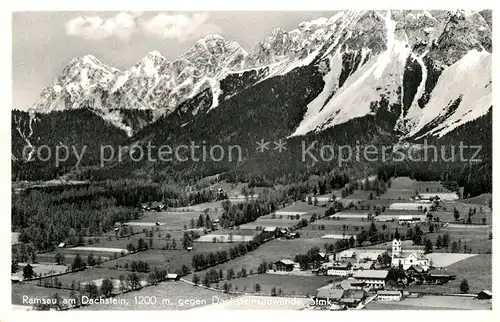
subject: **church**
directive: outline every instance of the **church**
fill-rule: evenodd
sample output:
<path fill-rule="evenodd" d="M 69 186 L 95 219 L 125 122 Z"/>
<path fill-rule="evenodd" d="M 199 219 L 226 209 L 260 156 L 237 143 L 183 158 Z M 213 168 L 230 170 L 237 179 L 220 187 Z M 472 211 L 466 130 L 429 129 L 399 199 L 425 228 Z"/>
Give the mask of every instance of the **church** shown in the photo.
<path fill-rule="evenodd" d="M 430 266 L 430 262 L 428 258 L 421 252 L 413 252 L 407 255 L 404 254 L 402 250 L 402 240 L 394 239 L 392 243 L 392 257 L 391 266 L 396 267 L 402 266 L 405 271 L 412 266 L 417 265 L 421 266 L 424 271 L 429 270 Z"/>

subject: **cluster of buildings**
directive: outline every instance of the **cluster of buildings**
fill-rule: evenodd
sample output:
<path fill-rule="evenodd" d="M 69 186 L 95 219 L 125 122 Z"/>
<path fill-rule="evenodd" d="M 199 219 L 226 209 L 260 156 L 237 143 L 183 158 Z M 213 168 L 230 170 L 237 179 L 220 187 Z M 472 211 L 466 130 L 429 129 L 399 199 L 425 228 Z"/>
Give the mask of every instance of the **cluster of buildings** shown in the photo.
<path fill-rule="evenodd" d="M 337 255 L 339 260 L 325 261 L 315 273 L 345 278 L 340 283 L 328 285 L 319 289 L 316 297 L 317 301 L 324 300 L 330 296 L 330 301 L 334 301 L 338 308 L 355 307 L 364 301 L 367 291 L 376 299 L 382 301 L 401 301 L 405 295 L 402 291 L 391 289 L 387 282 L 392 281 L 397 285 L 401 283 L 406 285 L 410 282 L 433 284 L 442 284 L 456 278 L 452 275 L 430 273 L 431 262 L 422 252 L 403 252 L 402 240 L 394 239 L 392 243 L 392 250 L 389 267 L 383 265 L 377 258 L 385 252 L 370 251 L 357 253 L 353 250 L 344 251 Z M 402 269 L 403 273 L 397 276 L 390 276 L 390 268 Z M 345 296 L 345 294 L 351 294 L 354 289 L 359 295 L 364 291 L 364 296 L 359 296 L 353 299 L 351 295 Z M 292 261 L 289 262 L 291 268 L 293 269 Z"/>
<path fill-rule="evenodd" d="M 294 239 L 298 238 L 301 236 L 296 232 L 294 232 L 287 228 L 282 228 L 271 226 L 265 226 L 262 231 L 265 232 L 273 233 L 275 236 L 275 238 L 279 238 Z"/>
<path fill-rule="evenodd" d="M 149 202 L 151 203 L 146 203 L 142 204 L 142 210 L 147 211 L 156 211 L 160 212 L 166 210 L 166 206 L 161 202 Z"/>

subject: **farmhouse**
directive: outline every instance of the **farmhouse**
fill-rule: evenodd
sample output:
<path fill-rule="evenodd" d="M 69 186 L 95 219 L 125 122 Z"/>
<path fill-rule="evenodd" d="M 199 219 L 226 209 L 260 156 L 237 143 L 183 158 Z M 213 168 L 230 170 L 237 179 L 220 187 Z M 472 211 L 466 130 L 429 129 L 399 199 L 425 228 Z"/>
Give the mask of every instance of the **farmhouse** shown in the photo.
<path fill-rule="evenodd" d="M 353 270 L 369 270 L 374 268 L 374 261 L 366 261 L 364 262 L 359 262 L 355 264 L 354 263 Z"/>
<path fill-rule="evenodd" d="M 292 271 L 294 268 L 295 264 L 296 263 L 292 261 L 287 259 L 282 259 L 282 260 L 275 262 L 274 265 L 273 269 L 276 271 Z"/>
<path fill-rule="evenodd" d="M 20 277 L 15 275 L 11 275 L 11 282 L 14 283 L 20 283 L 22 281 Z"/>
<path fill-rule="evenodd" d="M 342 252 L 341 253 L 339 257 L 341 260 L 354 259 L 356 258 L 356 252 L 347 250 Z"/>
<path fill-rule="evenodd" d="M 340 289 L 330 288 L 322 288 L 320 289 L 319 289 L 317 294 L 315 298 L 317 300 L 316 303 L 327 302 L 328 300 L 333 301 L 339 301 L 342 297 L 344 293 L 344 290 Z"/>
<path fill-rule="evenodd" d="M 387 270 L 359 270 L 354 272 L 353 276 L 356 280 L 361 281 L 366 283 L 369 288 L 378 289 L 383 289 L 387 280 L 388 272 Z"/>
<path fill-rule="evenodd" d="M 484 291 L 479 292 L 477 296 L 477 299 L 481 300 L 488 299 L 492 299 L 492 292 L 488 290 L 482 290 Z"/>
<path fill-rule="evenodd" d="M 366 285 L 366 283 L 365 282 L 361 282 L 353 278 L 349 278 L 344 280 L 339 284 L 338 283 L 337 288 L 340 288 L 346 290 L 359 289 L 363 289 Z"/>
<path fill-rule="evenodd" d="M 384 251 L 374 251 L 372 252 L 364 252 L 358 255 L 358 259 L 362 260 L 375 261 L 379 258 L 378 257 L 384 253 L 386 252 Z"/>
<path fill-rule="evenodd" d="M 359 305 L 359 303 L 363 301 L 366 297 L 366 292 L 363 290 L 346 290 L 344 293 L 342 298 L 340 302 L 345 305 L 349 307 L 355 307 Z"/>
<path fill-rule="evenodd" d="M 423 266 L 416 264 L 412 264 L 414 265 L 409 266 L 406 270 L 407 275 L 413 277 L 421 276 L 428 272 L 429 268 L 427 267 L 421 267 Z"/>
<path fill-rule="evenodd" d="M 439 274 L 428 274 L 425 278 L 425 282 L 428 284 L 443 284 L 455 279 L 456 277 L 456 275 Z"/>
<path fill-rule="evenodd" d="M 426 215 L 401 215 L 397 217 L 400 224 L 413 223 L 418 222 L 422 222 L 426 220 Z"/>
<path fill-rule="evenodd" d="M 166 279 L 169 280 L 179 280 L 180 278 L 181 277 L 177 274 L 171 273 L 167 273 L 166 275 Z"/>
<path fill-rule="evenodd" d="M 150 202 L 152 203 L 147 203 L 142 205 L 142 209 L 144 210 L 151 211 L 163 211 L 165 207 L 165 206 L 163 203 L 159 202 Z"/>
<path fill-rule="evenodd" d="M 346 277 L 352 275 L 352 264 L 349 262 L 339 262 L 335 263 L 325 263 L 322 265 L 322 269 L 326 271 L 326 275 L 333 276 L 341 276 Z"/>
<path fill-rule="evenodd" d="M 402 292 L 397 290 L 379 290 L 377 293 L 377 300 L 384 301 L 400 301 L 402 298 Z"/>

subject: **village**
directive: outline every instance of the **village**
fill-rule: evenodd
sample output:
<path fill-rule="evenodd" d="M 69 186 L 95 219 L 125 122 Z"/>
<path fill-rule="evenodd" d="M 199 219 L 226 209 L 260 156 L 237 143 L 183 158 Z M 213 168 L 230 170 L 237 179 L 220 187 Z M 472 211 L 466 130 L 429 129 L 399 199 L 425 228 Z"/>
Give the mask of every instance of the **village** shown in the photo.
<path fill-rule="evenodd" d="M 241 185 L 215 184 L 212 188 L 216 193 L 217 201 L 176 208 L 167 207 L 161 202 L 149 202 L 141 205 L 142 216 L 133 221 L 115 224 L 115 229 L 104 236 L 90 238 L 82 245 L 74 246 L 62 241 L 53 252 L 37 254 L 36 261 L 18 262 L 19 269 L 12 274 L 13 290 L 13 304 L 20 309 L 32 309 L 22 304 L 22 295 L 28 293 L 51 297 L 74 298 L 91 293 L 95 296 L 115 297 L 119 303 L 140 296 L 160 295 L 175 303 L 187 298 L 194 292 L 203 305 L 194 305 L 199 309 L 233 308 L 228 299 L 298 298 L 300 303 L 283 309 L 318 310 L 429 308 L 438 305 L 442 308 L 491 309 L 491 209 L 482 199 L 473 203 L 464 203 L 455 192 L 450 192 L 439 183 L 428 183 L 402 178 L 394 178 L 389 189 L 377 196 L 370 190 L 347 188 L 324 195 L 309 195 L 303 200 L 291 201 L 272 212 L 240 225 L 227 227 L 227 214 L 235 204 L 256 202 L 264 189 L 251 190 Z M 77 301 L 73 304 L 58 309 L 116 309 L 117 305 L 90 305 Z M 214 297 L 221 298 L 216 304 L 207 300 Z M 80 258 L 81 264 L 75 267 L 76 258 Z M 186 305 L 168 307 L 185 309 Z M 26 277 L 26 266 L 32 274 Z M 13 240 L 15 247 L 23 246 Z M 137 309 L 144 308 L 135 302 Z"/>

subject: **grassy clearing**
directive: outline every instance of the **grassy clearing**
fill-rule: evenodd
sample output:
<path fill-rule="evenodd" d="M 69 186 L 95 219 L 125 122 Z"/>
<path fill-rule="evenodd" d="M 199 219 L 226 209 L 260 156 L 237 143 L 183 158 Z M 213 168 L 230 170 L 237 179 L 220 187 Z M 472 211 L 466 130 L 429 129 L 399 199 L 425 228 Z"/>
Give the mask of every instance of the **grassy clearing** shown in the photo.
<path fill-rule="evenodd" d="M 305 253 L 313 247 L 318 247 L 323 248 L 324 243 L 330 241 L 323 239 L 314 239 L 298 238 L 300 239 L 286 240 L 272 240 L 262 245 L 256 250 L 248 253 L 243 256 L 238 257 L 228 262 L 217 265 L 214 268 L 218 270 L 221 269 L 224 271 L 232 267 L 235 271 L 239 271 L 243 268 L 246 268 L 247 272 L 251 271 L 256 272 L 258 267 L 263 261 L 270 262 L 274 262 L 283 259 L 289 259 L 293 260 L 298 253 Z M 202 277 L 205 271 L 195 272 Z M 191 274 L 187 279 L 192 278 Z"/>
<path fill-rule="evenodd" d="M 148 212 L 145 212 L 145 215 L 139 219 L 127 224 L 134 226 L 141 227 L 141 225 L 144 227 L 156 226 L 155 222 L 159 222 L 163 226 L 171 230 L 176 229 L 183 229 L 185 224 L 189 229 L 190 227 L 191 218 L 196 221 L 201 214 L 205 218 L 205 214 L 201 211 L 184 211 L 186 212 L 178 211 Z M 215 219 L 219 216 L 213 212 L 210 212 L 209 215 Z"/>
<path fill-rule="evenodd" d="M 24 283 L 22 284 L 13 284 L 11 287 L 11 304 L 18 305 L 28 305 L 29 307 L 33 306 L 23 303 L 23 296 L 27 296 L 33 299 L 47 299 L 52 298 L 56 292 L 60 297 L 64 299 L 68 299 L 70 294 L 70 290 L 58 289 L 49 289 L 28 283 Z"/>
<path fill-rule="evenodd" d="M 30 264 L 33 268 L 33 269 L 37 276 L 43 276 L 59 274 L 66 272 L 69 268 L 67 267 L 69 266 L 63 265 L 31 264 Z M 19 263 L 18 265 L 19 269 L 14 275 L 19 277 L 22 278 L 23 274 L 23 270 L 27 263 Z"/>
<path fill-rule="evenodd" d="M 20 233 L 18 232 L 12 232 L 11 235 L 11 244 L 14 245 L 18 243 L 18 241 Z"/>
<path fill-rule="evenodd" d="M 367 305 L 366 309 L 370 310 L 374 309 L 389 310 L 423 310 L 444 309 L 467 310 L 492 310 L 492 305 L 488 301 L 478 300 L 472 298 L 452 296 L 424 296 L 420 298 L 407 298 L 402 301 L 396 302 L 373 301 Z"/>
<path fill-rule="evenodd" d="M 74 280 L 76 284 L 79 282 L 82 284 L 104 278 L 109 278 L 118 279 L 120 275 L 126 276 L 131 272 L 114 270 L 103 268 L 89 268 L 78 272 L 57 276 L 57 278 L 62 284 L 62 288 L 69 288 Z M 141 280 L 146 281 L 148 275 L 144 273 L 137 273 Z M 39 285 L 40 281 L 30 281 L 29 284 L 35 285 Z M 45 288 L 51 292 L 59 289 Z"/>
<path fill-rule="evenodd" d="M 433 253 L 425 255 L 432 260 L 432 265 L 437 268 L 442 268 L 447 267 L 455 263 L 468 258 L 471 257 L 476 256 L 476 254 L 469 254 L 449 253 Z"/>
<path fill-rule="evenodd" d="M 436 233 L 428 234 L 427 237 L 435 244 L 438 235 L 446 233 L 450 234 L 450 245 L 454 241 L 459 242 L 460 240 L 459 252 L 464 252 L 464 245 L 466 245 L 468 250 L 470 249 L 470 253 L 483 254 L 492 250 L 492 240 L 489 239 L 489 235 L 491 231 L 491 227 L 480 226 L 467 228 L 465 227 L 447 227 Z M 447 250 L 443 248 L 435 249 L 436 252 L 452 252 L 451 246 L 449 246 Z"/>
<path fill-rule="evenodd" d="M 289 228 L 291 228 L 297 224 L 301 220 L 279 219 L 262 219 L 260 218 L 256 220 L 256 221 L 242 225 L 241 224 L 240 229 L 254 230 L 258 227 L 264 227 L 262 228 L 268 227 Z"/>
<path fill-rule="evenodd" d="M 142 261 L 148 263 L 148 264 L 152 270 L 155 266 L 159 269 L 165 269 L 168 271 L 173 272 L 185 265 L 192 269 L 192 258 L 194 254 L 203 254 L 205 255 L 211 252 L 221 251 L 224 250 L 229 251 L 229 248 L 239 245 L 236 243 L 194 243 L 192 251 L 182 250 L 154 250 L 152 249 L 132 254 L 116 259 L 107 262 L 103 264 L 103 267 L 112 268 L 116 268 L 116 265 L 124 269 L 125 265 L 130 266 L 133 261 Z"/>
<path fill-rule="evenodd" d="M 214 291 L 201 287 L 193 286 L 183 282 L 164 282 L 157 285 L 144 288 L 138 291 L 130 292 L 114 297 L 119 300 L 125 300 L 125 304 L 113 305 L 92 305 L 85 307 L 79 309 L 81 310 L 184 310 L 196 307 L 213 304 L 215 302 L 231 298 L 233 295 L 226 294 Z M 145 297 L 153 297 L 157 300 L 155 304 L 146 305 L 139 302 L 135 302 L 134 298 L 142 298 Z"/>
<path fill-rule="evenodd" d="M 413 285 L 409 287 L 410 290 L 419 291 L 439 292 L 456 293 L 460 293 L 460 284 L 463 279 L 467 279 L 470 288 L 469 293 L 477 293 L 484 289 L 491 290 L 492 288 L 492 255 L 483 254 L 471 257 L 470 257 L 457 262 L 441 270 L 437 269 L 433 271 L 436 273 L 455 274 L 457 278 L 443 285 Z"/>

